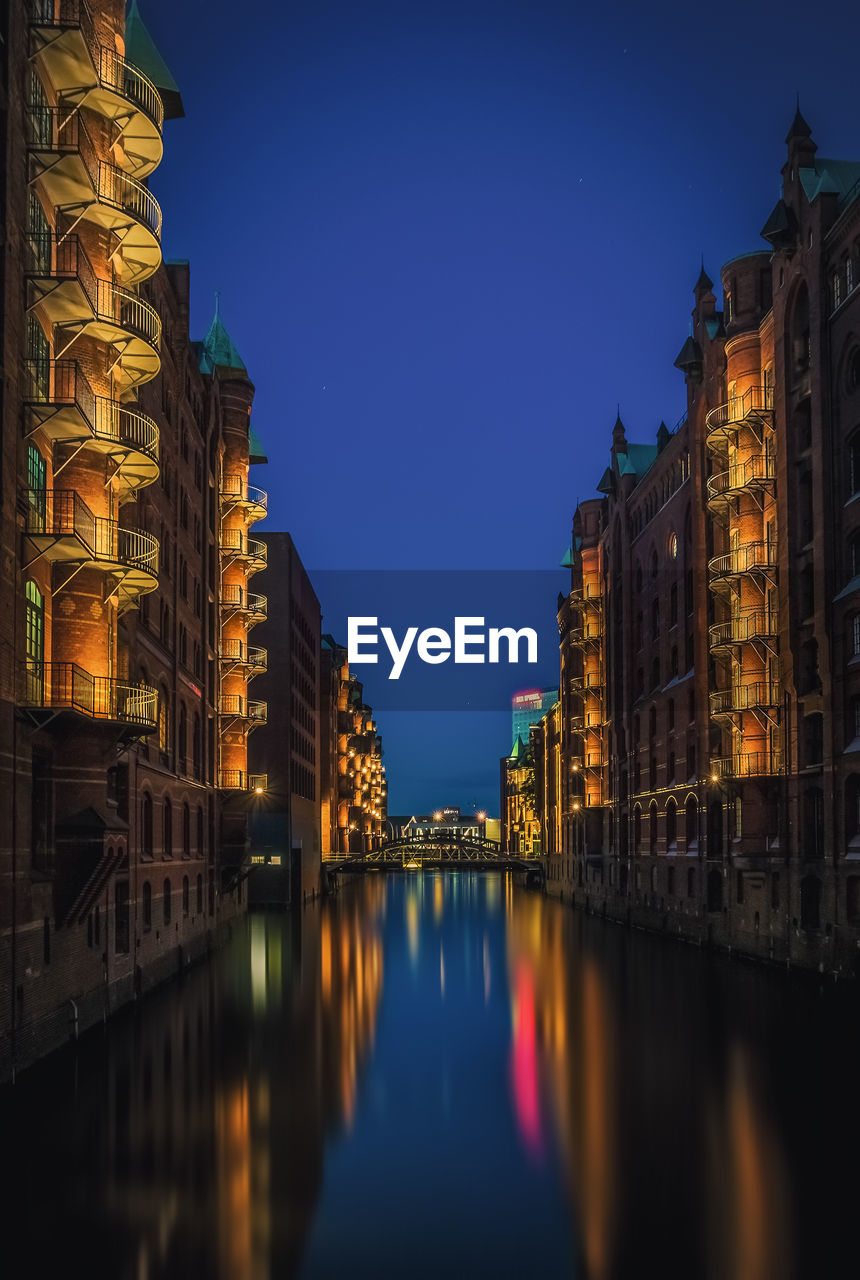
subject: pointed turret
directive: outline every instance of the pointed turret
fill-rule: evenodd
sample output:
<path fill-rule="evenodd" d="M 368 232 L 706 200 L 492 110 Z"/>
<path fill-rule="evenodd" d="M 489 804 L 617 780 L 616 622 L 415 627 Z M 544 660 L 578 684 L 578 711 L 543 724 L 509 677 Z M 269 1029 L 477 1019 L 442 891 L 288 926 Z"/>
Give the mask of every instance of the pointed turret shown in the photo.
<path fill-rule="evenodd" d="M 694 290 L 697 299 L 713 291 L 713 282 L 708 275 L 704 267 L 703 262 L 701 268 Z"/>
<path fill-rule="evenodd" d="M 674 362 L 674 366 L 682 371 L 688 381 L 695 380 L 701 380 L 703 361 L 702 349 L 691 334 L 685 342 Z"/>
<path fill-rule="evenodd" d="M 220 310 L 220 294 L 215 294 L 215 312 L 208 332 L 202 344 L 199 363 L 202 372 L 210 374 L 217 368 L 223 371 L 227 371 L 232 378 L 241 377 L 248 378 L 247 370 L 221 319 Z"/>
<path fill-rule="evenodd" d="M 797 109 L 786 139 L 790 164 L 797 168 L 809 167 L 813 165 L 817 146 L 813 141 L 811 128 L 801 113 L 798 94 Z"/>
<path fill-rule="evenodd" d="M 622 453 L 627 453 L 627 444 L 625 427 L 620 417 L 620 408 L 613 428 L 612 441 L 612 449 L 615 454 Z"/>
<path fill-rule="evenodd" d="M 178 86 L 144 23 L 139 11 L 137 0 L 130 0 L 126 16 L 125 49 L 127 60 L 144 73 L 155 86 L 162 100 L 165 119 L 183 118 L 185 114 Z"/>

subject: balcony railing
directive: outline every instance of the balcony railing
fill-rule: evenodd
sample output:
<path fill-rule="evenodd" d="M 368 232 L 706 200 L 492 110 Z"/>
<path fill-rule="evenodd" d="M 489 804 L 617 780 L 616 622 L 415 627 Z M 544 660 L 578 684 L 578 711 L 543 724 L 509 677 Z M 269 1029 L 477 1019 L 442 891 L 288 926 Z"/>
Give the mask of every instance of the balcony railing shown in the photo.
<path fill-rule="evenodd" d="M 775 638 L 778 633 L 778 619 L 775 613 L 765 610 L 749 610 L 729 619 L 711 625 L 709 629 L 709 642 L 712 650 L 761 639 Z"/>
<path fill-rule="evenodd" d="M 65 408 L 74 408 L 91 433 L 94 439 L 142 454 L 153 462 L 158 463 L 159 431 L 156 421 L 138 409 L 94 393 L 81 367 L 73 360 L 25 362 L 26 382 L 25 400 L 29 406 L 44 406 L 55 413 Z M 45 427 L 47 419 L 40 423 Z"/>
<path fill-rule="evenodd" d="M 241 530 L 233 529 L 221 531 L 220 542 L 220 549 L 222 553 L 236 559 L 245 559 L 259 562 L 263 567 L 267 561 L 267 544 L 261 540 L 250 538 Z"/>
<path fill-rule="evenodd" d="M 712 579 L 723 579 L 763 570 L 772 570 L 776 564 L 776 548 L 774 543 L 764 541 L 751 543 L 737 548 L 726 554 L 714 557 L 707 563 Z"/>
<path fill-rule="evenodd" d="M 247 645 L 243 640 L 226 639 L 221 642 L 219 656 L 222 661 L 230 664 L 250 667 L 262 671 L 267 668 L 267 649 L 260 647 Z"/>
<path fill-rule="evenodd" d="M 265 793 L 267 789 L 267 774 L 252 774 L 242 770 L 221 769 L 218 774 L 218 783 L 219 789 L 241 791 L 259 795 Z"/>
<path fill-rule="evenodd" d="M 234 504 L 258 508 L 265 514 L 267 510 L 267 493 L 263 490 L 250 484 L 241 476 L 223 476 L 220 490 L 222 501 L 228 504 Z"/>
<path fill-rule="evenodd" d="M 98 327 L 106 326 L 137 338 L 157 353 L 160 347 L 161 321 L 155 309 L 135 292 L 111 281 L 98 278 L 82 245 L 76 236 L 70 235 L 60 239 L 52 231 L 30 235 L 27 239 L 28 253 L 27 268 L 29 276 L 47 280 L 78 282 L 85 299 L 79 308 L 65 300 L 64 315 L 56 317 L 57 322 L 83 324 L 83 332 L 91 323 Z M 113 335 L 98 335 L 109 341 L 114 340 Z"/>
<path fill-rule="evenodd" d="M 775 475 L 773 454 L 761 453 L 751 455 L 743 461 L 732 465 L 726 470 L 710 477 L 707 482 L 708 500 L 713 501 L 723 499 L 732 494 L 754 489 L 759 489 L 771 485 Z"/>
<path fill-rule="evenodd" d="M 724 433 L 736 430 L 745 422 L 752 420 L 760 420 L 773 413 L 773 388 L 754 386 L 743 393 L 733 396 L 729 401 L 714 408 L 706 416 L 706 431 L 710 445 L 713 437 L 721 437 Z"/>
<path fill-rule="evenodd" d="M 117 521 L 95 515 L 75 490 L 25 490 L 27 509 L 25 531 L 28 537 L 44 544 L 49 559 L 50 544 L 67 544 L 61 558 L 135 570 L 154 578 L 158 575 L 158 541 L 150 534 L 141 530 L 120 527 Z"/>
<path fill-rule="evenodd" d="M 782 753 L 778 748 L 771 751 L 740 752 L 730 757 L 712 759 L 710 763 L 711 772 L 717 779 L 776 775 L 782 773 Z"/>
<path fill-rule="evenodd" d="M 262 619 L 267 616 L 267 597 L 263 594 L 247 592 L 243 587 L 236 585 L 228 585 L 222 588 L 221 599 L 222 607 L 239 612 L 243 612 Z"/>
<path fill-rule="evenodd" d="M 782 699 L 778 682 L 772 681 L 755 681 L 748 684 L 711 692 L 710 697 L 710 705 L 711 715 L 715 716 L 758 708 L 777 707 Z"/>
<path fill-rule="evenodd" d="M 226 717 L 244 719 L 258 724 L 266 723 L 267 717 L 267 702 L 261 701 L 249 700 L 240 695 L 222 695 L 219 700 L 219 713 Z"/>
<path fill-rule="evenodd" d="M 128 62 L 116 51 L 100 44 L 97 39 L 93 22 L 86 0 L 30 0 L 31 25 L 38 28 L 79 29 L 89 52 L 100 88 L 122 97 L 145 114 L 160 134 L 163 127 L 164 110 L 162 100 L 155 86 L 143 72 Z"/>
<path fill-rule="evenodd" d="M 81 168 L 95 200 L 116 210 L 147 227 L 157 241 L 161 238 L 162 212 L 158 200 L 143 183 L 117 166 L 100 159 L 92 139 L 78 112 L 72 112 L 66 107 L 39 105 L 27 107 L 27 136 L 31 150 L 62 156 L 74 155 L 81 161 Z M 47 171 L 49 186 L 51 170 Z"/>
<path fill-rule="evenodd" d="M 28 662 L 25 667 L 23 705 L 54 710 L 69 710 L 91 718 L 136 726 L 146 731 L 157 727 L 158 695 L 155 689 L 143 684 L 128 683 L 108 677 L 94 676 L 74 663 L 40 663 Z"/>

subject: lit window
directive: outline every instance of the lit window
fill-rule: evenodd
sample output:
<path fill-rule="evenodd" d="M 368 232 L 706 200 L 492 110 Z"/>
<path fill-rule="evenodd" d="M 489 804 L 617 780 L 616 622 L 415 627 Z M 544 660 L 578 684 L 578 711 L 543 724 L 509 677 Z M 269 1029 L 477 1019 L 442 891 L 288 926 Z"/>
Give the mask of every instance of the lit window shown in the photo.
<path fill-rule="evenodd" d="M 669 536 L 668 549 L 668 554 L 671 559 L 677 559 L 678 553 L 678 540 L 677 535 L 673 530 Z"/>

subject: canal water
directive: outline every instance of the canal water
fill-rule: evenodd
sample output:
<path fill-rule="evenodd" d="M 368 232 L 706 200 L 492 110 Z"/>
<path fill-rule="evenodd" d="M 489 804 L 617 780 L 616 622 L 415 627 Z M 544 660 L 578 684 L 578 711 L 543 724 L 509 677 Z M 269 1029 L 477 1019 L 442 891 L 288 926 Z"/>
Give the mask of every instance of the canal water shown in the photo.
<path fill-rule="evenodd" d="M 502 874 L 417 873 L 368 876 L 300 915 L 253 915 L 214 958 L 23 1076 L 1 1096 L 4 1164 L 13 1181 L 3 1200 L 3 1275 L 121 1280 L 287 1280 L 291 1277 L 683 1277 L 688 1280 L 780 1280 L 856 1274 L 858 1107 L 858 994 L 852 989 L 784 975 L 594 920 L 515 886 Z"/>

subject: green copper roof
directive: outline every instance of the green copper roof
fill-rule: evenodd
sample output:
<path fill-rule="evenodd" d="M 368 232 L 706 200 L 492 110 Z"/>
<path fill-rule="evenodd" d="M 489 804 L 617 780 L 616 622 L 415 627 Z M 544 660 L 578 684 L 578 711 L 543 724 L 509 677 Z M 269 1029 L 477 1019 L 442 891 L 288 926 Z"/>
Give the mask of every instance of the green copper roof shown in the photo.
<path fill-rule="evenodd" d="M 201 371 L 211 374 L 216 367 L 235 370 L 247 376 L 247 370 L 220 317 L 220 297 L 216 292 L 215 312 L 207 335 L 203 342 L 200 363 Z"/>
<path fill-rule="evenodd" d="M 560 562 L 561 567 L 570 568 L 573 563 L 573 547 L 568 547 L 565 551 L 562 559 Z"/>
<path fill-rule="evenodd" d="M 253 426 L 249 426 L 249 464 L 266 464 L 268 460 L 263 450 L 261 443 Z"/>
<path fill-rule="evenodd" d="M 817 158 L 813 167 L 799 169 L 799 177 L 808 201 L 812 203 L 820 194 L 836 194 L 840 204 L 846 203 L 848 197 L 857 197 L 860 180 L 860 162 Z"/>
<path fill-rule="evenodd" d="M 130 0 L 126 16 L 125 47 L 127 59 L 150 79 L 158 90 L 164 106 L 165 119 L 183 118 L 185 114 L 179 89 L 154 42 L 139 13 L 137 0 Z"/>
<path fill-rule="evenodd" d="M 511 754 L 509 758 L 512 761 L 518 761 L 526 755 L 527 747 L 519 734 L 513 746 Z"/>

